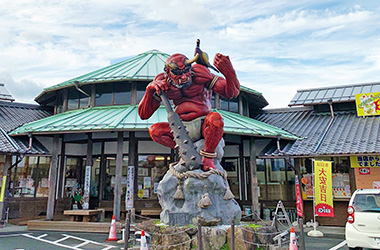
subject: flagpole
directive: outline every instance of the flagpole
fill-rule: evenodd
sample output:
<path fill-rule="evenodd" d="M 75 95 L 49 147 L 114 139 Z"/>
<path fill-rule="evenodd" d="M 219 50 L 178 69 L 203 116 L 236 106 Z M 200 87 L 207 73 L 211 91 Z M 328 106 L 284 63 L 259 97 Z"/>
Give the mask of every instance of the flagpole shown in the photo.
<path fill-rule="evenodd" d="M 316 184 L 315 178 L 314 163 L 315 159 L 312 159 L 312 164 L 313 182 L 313 219 L 314 217 L 313 226 L 313 230 L 312 230 L 308 232 L 308 236 L 313 237 L 323 237 L 323 233 L 317 230 L 316 231 L 317 225 L 316 219 L 315 206 L 315 182 Z"/>

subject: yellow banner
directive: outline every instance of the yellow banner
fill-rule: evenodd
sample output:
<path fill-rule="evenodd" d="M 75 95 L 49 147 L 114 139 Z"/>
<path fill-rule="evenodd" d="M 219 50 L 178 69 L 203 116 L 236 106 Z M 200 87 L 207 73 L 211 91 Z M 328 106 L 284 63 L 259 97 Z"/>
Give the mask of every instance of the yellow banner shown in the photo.
<path fill-rule="evenodd" d="M 380 156 L 376 155 L 369 155 L 367 156 L 350 156 L 350 158 L 351 168 L 355 168 L 370 167 L 380 167 Z"/>
<path fill-rule="evenodd" d="M 3 176 L 2 185 L 1 184 L 0 198 L 0 202 L 3 202 L 4 200 L 5 191 L 7 176 Z"/>
<path fill-rule="evenodd" d="M 380 115 L 380 102 L 379 104 L 380 98 L 380 92 L 375 92 L 373 93 L 367 93 L 357 94 L 355 95 L 356 105 L 357 115 L 359 116 L 363 116 Z"/>
<path fill-rule="evenodd" d="M 332 171 L 331 162 L 327 161 L 314 161 L 314 191 L 315 199 L 315 212 L 316 216 L 334 217 L 333 203 L 332 182 Z"/>

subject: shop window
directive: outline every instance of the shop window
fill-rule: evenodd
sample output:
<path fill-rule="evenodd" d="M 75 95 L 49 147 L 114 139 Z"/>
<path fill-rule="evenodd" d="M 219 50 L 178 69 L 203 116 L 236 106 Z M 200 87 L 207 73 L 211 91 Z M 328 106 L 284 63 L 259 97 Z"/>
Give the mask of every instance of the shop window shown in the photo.
<path fill-rule="evenodd" d="M 170 157 L 163 155 L 139 155 L 138 168 L 138 199 L 157 199 L 157 190 L 158 184 L 162 179 L 168 169 L 168 165 L 170 161 Z"/>
<path fill-rule="evenodd" d="M 13 185 L 13 191 L 14 197 L 47 197 L 49 192 L 48 185 L 48 176 L 50 164 L 50 158 L 46 157 L 30 156 L 25 156 L 22 160 L 16 167 L 15 174 L 14 178 L 15 182 Z"/>
<path fill-rule="evenodd" d="M 265 164 L 264 159 L 256 159 L 257 177 L 259 189 L 259 198 L 262 199 L 266 199 L 265 184 L 266 186 L 266 177 Z"/>
<path fill-rule="evenodd" d="M 326 157 L 322 158 L 315 159 L 320 160 L 332 161 L 332 181 L 333 197 L 336 198 L 347 198 L 347 199 L 351 197 L 350 185 L 349 168 L 349 161 L 348 157 Z M 313 199 L 313 185 L 314 179 L 313 181 L 312 159 L 298 159 L 303 179 L 304 185 L 302 185 L 303 189 L 303 199 Z"/>
<path fill-rule="evenodd" d="M 116 181 L 116 157 L 112 156 L 107 156 L 105 159 L 106 168 L 105 175 L 105 183 L 103 191 L 103 200 L 114 200 L 114 189 Z M 99 157 L 94 164 L 92 175 L 92 179 L 97 183 L 94 183 L 93 192 L 93 196 L 98 196 L 98 190 L 98 186 L 100 175 L 100 166 L 101 168 L 100 160 L 101 158 Z M 122 200 L 125 200 L 126 189 L 127 179 L 128 157 L 124 155 L 122 165 L 122 178 L 121 182 L 122 186 L 121 185 L 122 193 Z"/>
<path fill-rule="evenodd" d="M 240 165 L 239 163 L 240 161 L 238 157 L 234 158 L 228 158 L 224 157 L 222 160 L 221 164 L 227 173 L 228 181 L 231 190 L 235 197 L 242 198 L 241 195 L 242 192 L 240 191 L 242 187 L 240 187 L 238 172 L 239 167 Z"/>
<path fill-rule="evenodd" d="M 66 158 L 65 171 L 65 184 L 64 197 L 73 197 L 75 192 L 77 188 L 81 188 L 80 184 L 79 186 L 80 180 L 80 175 L 81 165 L 82 159 L 80 158 L 72 157 L 68 157 Z"/>

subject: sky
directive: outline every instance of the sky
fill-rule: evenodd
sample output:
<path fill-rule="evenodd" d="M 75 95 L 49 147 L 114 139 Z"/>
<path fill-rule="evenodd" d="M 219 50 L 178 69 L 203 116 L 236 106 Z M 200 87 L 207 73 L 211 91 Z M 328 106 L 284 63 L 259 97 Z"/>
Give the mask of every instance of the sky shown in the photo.
<path fill-rule="evenodd" d="M 154 49 L 170 54 L 181 53 L 191 57 L 194 52 L 196 39 L 201 39 L 201 47 L 212 59 L 217 52 L 229 56 L 241 84 L 262 93 L 269 104 L 266 108 L 281 108 L 287 106 L 297 90 L 330 86 L 337 86 L 380 81 L 380 2 L 376 0 L 357 1 L 345 0 L 320 0 L 316 1 L 300 0 L 252 0 L 248 1 L 192 0 L 183 1 L 139 0 L 118 1 L 114 0 L 24 0 L 10 1 L 0 0 L 0 80 L 18 102 L 35 103 L 33 99 L 42 92 L 43 88 L 48 87 Z"/>

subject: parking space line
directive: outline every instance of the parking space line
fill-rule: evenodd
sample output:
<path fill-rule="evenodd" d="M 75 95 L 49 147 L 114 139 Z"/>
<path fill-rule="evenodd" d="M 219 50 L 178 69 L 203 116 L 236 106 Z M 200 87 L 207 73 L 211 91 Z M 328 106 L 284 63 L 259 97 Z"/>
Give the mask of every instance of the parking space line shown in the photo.
<path fill-rule="evenodd" d="M 330 250 L 336 250 L 341 248 L 346 245 L 346 241 L 342 241 L 342 242 L 335 246 L 329 249 Z"/>
<path fill-rule="evenodd" d="M 48 235 L 49 234 L 43 234 L 35 238 L 39 238 L 39 239 L 44 237 Z"/>
<path fill-rule="evenodd" d="M 91 242 L 88 241 L 85 241 L 75 246 L 77 248 L 81 247 Z"/>
<path fill-rule="evenodd" d="M 37 240 L 50 244 L 66 248 L 71 249 L 78 250 L 82 250 L 82 249 L 69 246 L 59 243 L 55 243 L 52 241 L 47 240 L 37 237 L 31 236 L 33 235 L 24 234 L 23 236 L 31 238 Z"/>
<path fill-rule="evenodd" d="M 65 240 L 71 237 L 66 237 L 68 236 L 64 237 L 53 242 L 57 243 Z"/>
<path fill-rule="evenodd" d="M 26 234 L 11 234 L 12 235 L 0 235 L 0 238 L 4 238 L 11 237 L 22 236 Z M 31 234 L 32 233 L 27 233 L 27 234 Z"/>

